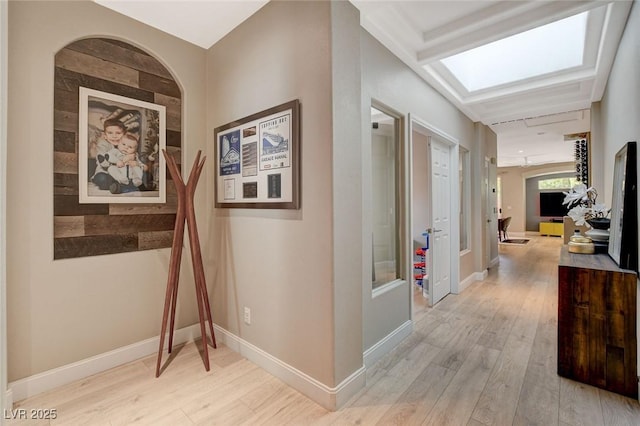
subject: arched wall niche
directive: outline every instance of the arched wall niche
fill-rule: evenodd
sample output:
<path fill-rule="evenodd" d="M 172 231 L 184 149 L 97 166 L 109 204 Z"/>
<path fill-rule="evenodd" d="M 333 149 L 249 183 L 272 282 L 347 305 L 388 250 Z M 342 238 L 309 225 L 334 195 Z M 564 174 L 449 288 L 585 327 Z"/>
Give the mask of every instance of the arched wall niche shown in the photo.
<path fill-rule="evenodd" d="M 164 106 L 166 110 L 166 149 L 180 165 L 182 146 L 182 90 L 170 71 L 154 56 L 127 42 L 106 37 L 78 39 L 58 51 L 55 57 L 54 88 L 54 169 L 54 259 L 64 259 L 171 247 L 176 213 L 177 199 L 170 175 L 166 173 L 166 203 L 149 203 L 143 204 L 123 203 L 81 204 L 79 196 L 79 168 L 89 161 L 81 162 L 79 156 L 79 99 L 80 86 L 111 94 Z"/>

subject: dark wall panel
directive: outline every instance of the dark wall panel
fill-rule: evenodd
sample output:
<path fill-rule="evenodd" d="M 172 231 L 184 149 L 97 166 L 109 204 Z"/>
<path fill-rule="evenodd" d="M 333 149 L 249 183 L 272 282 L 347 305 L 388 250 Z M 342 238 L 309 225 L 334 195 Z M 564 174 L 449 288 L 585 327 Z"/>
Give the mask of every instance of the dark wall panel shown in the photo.
<path fill-rule="evenodd" d="M 170 73 L 157 59 L 138 48 L 123 41 L 100 38 L 91 38 L 74 42 L 58 52 L 55 59 L 54 126 L 54 184 L 53 188 L 54 206 L 54 260 L 171 247 L 176 208 L 173 186 L 167 170 L 167 204 L 80 204 L 78 192 L 78 134 L 79 88 L 85 87 L 165 106 L 171 115 L 171 130 L 167 131 L 167 149 L 180 165 L 182 143 L 181 128 L 182 95 L 179 86 Z"/>

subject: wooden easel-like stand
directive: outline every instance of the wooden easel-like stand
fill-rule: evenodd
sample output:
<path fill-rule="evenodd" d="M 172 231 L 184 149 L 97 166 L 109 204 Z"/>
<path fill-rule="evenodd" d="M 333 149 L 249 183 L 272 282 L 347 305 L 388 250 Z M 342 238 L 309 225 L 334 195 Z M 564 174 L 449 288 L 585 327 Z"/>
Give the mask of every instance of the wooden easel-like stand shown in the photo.
<path fill-rule="evenodd" d="M 174 158 L 162 149 L 170 173 L 177 191 L 178 202 L 167 285 L 156 369 L 156 377 L 159 377 L 169 310 L 171 311 L 168 347 L 169 354 L 172 350 L 175 316 L 185 223 L 185 220 L 188 228 L 191 256 L 195 281 L 203 350 L 203 361 L 207 372 L 209 370 L 208 344 L 205 323 L 208 319 L 213 348 L 216 348 L 216 343 L 210 306 L 207 291 L 194 208 L 194 194 L 206 157 L 200 159 L 201 151 L 198 152 L 186 185 L 182 179 Z"/>

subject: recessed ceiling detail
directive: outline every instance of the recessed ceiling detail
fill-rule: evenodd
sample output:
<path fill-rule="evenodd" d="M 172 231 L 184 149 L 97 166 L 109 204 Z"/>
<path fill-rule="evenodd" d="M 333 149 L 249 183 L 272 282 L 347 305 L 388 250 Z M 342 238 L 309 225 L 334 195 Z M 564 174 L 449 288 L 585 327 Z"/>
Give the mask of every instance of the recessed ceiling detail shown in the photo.
<path fill-rule="evenodd" d="M 585 12 L 477 47 L 445 58 L 440 61 L 448 70 L 464 87 L 470 93 L 476 91 L 545 75 L 583 65 L 587 18 L 589 12 Z"/>
<path fill-rule="evenodd" d="M 509 120 L 588 108 L 601 99 L 615 54 L 632 2 L 626 1 L 425 1 L 416 2 L 351 0 L 361 13 L 361 25 L 471 119 L 488 125 Z M 518 47 L 509 54 L 503 44 L 530 37 L 539 42 L 540 33 L 554 31 L 552 46 Z M 518 66 L 517 73 L 508 75 L 503 70 L 514 70 L 514 65 Z M 466 65 L 454 64 L 467 55 Z M 497 53 L 488 48 L 502 45 Z M 568 34 L 559 35 L 567 28 Z"/>
<path fill-rule="evenodd" d="M 503 167 L 565 162 L 574 161 L 571 145 L 563 143 L 564 134 L 590 131 L 590 105 L 601 100 L 632 3 L 628 1 L 494 1 L 490 0 L 462 1 L 386 1 L 350 0 L 361 12 L 361 26 L 472 120 L 488 125 L 498 135 L 498 166 Z M 541 33 L 553 30 L 551 45 L 513 43 L 529 37 L 536 43 L 542 40 Z"/>

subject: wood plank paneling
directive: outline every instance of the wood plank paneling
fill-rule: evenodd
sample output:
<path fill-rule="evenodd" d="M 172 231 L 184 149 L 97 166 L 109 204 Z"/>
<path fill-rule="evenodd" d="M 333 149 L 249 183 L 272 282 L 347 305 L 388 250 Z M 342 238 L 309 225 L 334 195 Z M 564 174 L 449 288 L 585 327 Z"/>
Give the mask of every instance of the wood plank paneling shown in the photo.
<path fill-rule="evenodd" d="M 54 219 L 54 238 L 60 238 L 77 237 L 84 236 L 84 220 L 85 216 L 55 216 Z"/>
<path fill-rule="evenodd" d="M 133 215 L 137 214 L 146 215 L 150 215 L 171 214 L 176 212 L 177 204 L 177 196 L 171 197 L 167 195 L 167 202 L 163 204 L 111 204 L 109 209 L 110 215 Z"/>
<path fill-rule="evenodd" d="M 54 130 L 54 152 L 61 152 L 76 153 L 76 136 L 75 132 L 71 132 L 58 130 Z"/>
<path fill-rule="evenodd" d="M 128 46 L 116 44 L 105 40 L 92 38 L 77 41 L 67 46 L 68 49 L 87 54 L 94 57 L 125 66 L 132 69 L 142 71 L 162 77 L 172 79 L 170 72 L 157 60 L 151 56 L 139 50 L 132 49 L 130 45 Z"/>
<path fill-rule="evenodd" d="M 107 43 L 122 47 L 142 54 L 149 54 L 143 50 L 142 49 L 135 46 L 124 41 L 119 40 L 115 39 L 103 38 L 104 39 L 99 39 L 104 41 Z M 89 39 L 84 39 L 87 40 Z"/>
<path fill-rule="evenodd" d="M 110 235 L 62 238 L 54 238 L 54 259 L 62 259 L 91 256 L 137 251 L 138 249 L 138 243 L 137 234 L 117 234 Z"/>
<path fill-rule="evenodd" d="M 62 49 L 56 55 L 55 60 L 58 67 L 99 78 L 135 87 L 139 87 L 139 72 L 130 68 L 86 54 L 67 49 Z M 181 96 L 178 92 L 177 96 Z"/>
<path fill-rule="evenodd" d="M 119 95 L 148 102 L 154 102 L 154 93 L 146 90 L 95 77 L 77 72 L 58 67 L 55 68 L 55 77 L 56 81 L 55 88 L 64 91 L 76 93 L 76 98 L 79 92 L 78 87 L 86 87 L 101 91 Z"/>
<path fill-rule="evenodd" d="M 79 95 L 78 90 L 72 91 L 64 90 L 56 88 L 54 91 L 54 109 L 59 111 L 74 112 L 78 112 L 79 100 Z"/>
<path fill-rule="evenodd" d="M 76 174 L 54 173 L 54 195 L 78 195 L 78 175 Z"/>
<path fill-rule="evenodd" d="M 63 216 L 96 215 L 104 215 L 109 213 L 109 204 L 79 204 L 79 197 L 76 195 L 54 195 L 54 216 Z"/>
<path fill-rule="evenodd" d="M 180 132 L 181 128 L 181 113 L 182 107 L 180 99 L 175 97 L 165 95 L 160 93 L 155 93 L 155 103 L 166 106 L 166 119 L 167 117 L 166 128 L 169 130 Z"/>
<path fill-rule="evenodd" d="M 75 188 L 77 191 L 78 185 L 78 173 L 54 173 L 54 186 Z"/>
<path fill-rule="evenodd" d="M 172 156 L 176 162 L 176 164 L 180 166 L 182 162 L 182 151 L 179 147 L 171 146 L 167 146 L 166 150 L 168 154 Z M 169 176 L 169 174 L 167 171 L 167 176 Z"/>
<path fill-rule="evenodd" d="M 78 132 L 78 112 L 73 113 L 71 112 L 54 110 L 54 131 L 57 130 L 70 132 L 74 134 Z"/>
<path fill-rule="evenodd" d="M 139 232 L 139 246 L 140 250 L 145 250 L 162 248 L 166 248 L 172 246 L 173 236 L 173 230 L 163 231 Z"/>
<path fill-rule="evenodd" d="M 139 72 L 139 83 L 138 87 L 157 93 L 159 93 L 173 97 L 181 97 L 180 87 L 172 80 L 160 77 L 144 72 Z"/>
<path fill-rule="evenodd" d="M 78 174 L 78 159 L 77 154 L 73 153 L 63 152 L 54 152 L 54 173 Z"/>
<path fill-rule="evenodd" d="M 79 204 L 78 165 L 78 133 L 79 87 L 85 87 L 130 98 L 166 106 L 167 132 L 166 136 L 168 151 L 180 164 L 182 153 L 181 127 L 182 96 L 178 85 L 161 62 L 142 50 L 125 42 L 117 40 L 92 38 L 76 41 L 57 53 L 55 58 L 54 81 L 54 259 L 61 259 L 171 247 L 177 204 L 177 198 L 172 180 L 166 179 L 167 202 L 162 204 Z"/>
<path fill-rule="evenodd" d="M 147 231 L 173 230 L 175 220 L 175 214 L 167 214 L 161 215 L 157 214 L 155 215 L 125 215 L 121 216 L 109 215 L 94 215 L 85 217 L 85 235 L 103 235 L 142 232 Z"/>
<path fill-rule="evenodd" d="M 166 143 L 167 147 L 180 147 L 181 145 L 181 132 L 175 131 L 168 129 L 167 132 L 167 136 Z"/>

